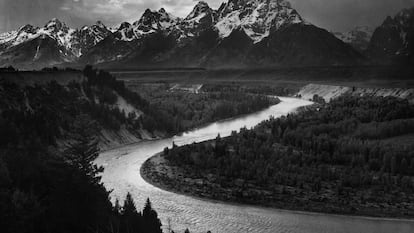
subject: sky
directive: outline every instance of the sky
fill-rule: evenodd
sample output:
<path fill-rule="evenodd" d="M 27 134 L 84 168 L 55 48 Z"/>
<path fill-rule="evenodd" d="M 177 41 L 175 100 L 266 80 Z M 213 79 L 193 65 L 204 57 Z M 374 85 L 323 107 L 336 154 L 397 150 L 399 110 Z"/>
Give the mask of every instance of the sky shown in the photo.
<path fill-rule="evenodd" d="M 181 17 L 185 17 L 192 9 L 197 1 L 195 0 L 0 0 L 0 32 L 14 30 L 25 24 L 30 24 L 43 27 L 50 18 L 57 18 L 63 21 L 72 27 L 78 27 L 91 24 L 99 20 L 110 26 L 116 26 L 125 21 L 132 22 L 138 20 L 146 8 L 157 9 L 163 7 L 172 14 Z M 387 15 L 394 15 L 403 8 L 414 7 L 414 0 L 290 0 L 294 8 L 308 21 L 318 26 L 331 31 L 347 31 L 357 26 L 368 26 L 375 27 L 381 24 Z M 221 3 L 228 0 L 205 0 L 212 8 L 217 9 Z"/>

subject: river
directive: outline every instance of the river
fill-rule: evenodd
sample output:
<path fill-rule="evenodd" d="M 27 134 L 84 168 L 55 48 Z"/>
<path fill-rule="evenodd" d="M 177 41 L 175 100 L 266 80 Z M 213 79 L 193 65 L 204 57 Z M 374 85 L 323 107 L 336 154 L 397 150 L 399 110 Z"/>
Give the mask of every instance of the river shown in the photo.
<path fill-rule="evenodd" d="M 206 232 L 210 230 L 214 233 L 264 232 L 275 233 L 356 233 L 414 233 L 414 221 L 381 219 L 360 217 L 342 216 L 289 211 L 245 205 L 231 204 L 200 199 L 168 192 L 155 187 L 145 182 L 140 175 L 140 168 L 146 160 L 166 147 L 171 147 L 173 142 L 179 146 L 192 143 L 213 139 L 219 134 L 223 137 L 230 135 L 232 131 L 238 130 L 243 127 L 251 128 L 270 116 L 279 117 L 295 111 L 299 107 L 313 104 L 308 101 L 292 98 L 280 98 L 282 102 L 263 111 L 233 119 L 217 122 L 172 138 L 142 142 L 102 153 L 95 162 L 105 167 L 102 180 L 106 188 L 112 191 L 111 198 L 123 200 L 127 192 L 131 193 L 136 203 L 137 209 L 141 209 L 149 196 L 165 228 L 169 219 L 175 232 L 182 233 L 187 227 L 192 232 Z"/>

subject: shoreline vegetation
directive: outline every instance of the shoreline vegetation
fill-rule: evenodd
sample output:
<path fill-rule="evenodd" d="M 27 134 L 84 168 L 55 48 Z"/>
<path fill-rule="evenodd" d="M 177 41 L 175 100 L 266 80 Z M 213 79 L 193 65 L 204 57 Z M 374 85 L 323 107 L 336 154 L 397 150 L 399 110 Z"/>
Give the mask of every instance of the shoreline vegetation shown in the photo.
<path fill-rule="evenodd" d="M 165 150 L 147 160 L 141 168 L 141 176 L 149 183 L 161 189 L 195 197 L 228 202 L 246 204 L 297 211 L 404 220 L 413 220 L 414 214 L 412 189 L 413 189 L 412 167 L 414 162 L 408 138 L 412 137 L 412 108 L 406 102 L 392 98 L 368 97 L 359 100 L 355 97 L 344 97 L 330 105 L 321 104 L 317 107 L 303 109 L 293 116 L 284 117 L 281 121 L 273 119 L 264 122 L 251 131 L 245 130 L 229 137 Z M 243 138 L 255 143 L 252 153 L 265 153 L 259 157 L 252 158 L 246 163 L 233 164 L 239 155 L 243 157 L 242 148 L 247 142 Z M 325 150 L 318 144 L 319 136 L 326 138 L 325 132 L 332 127 L 337 127 L 328 144 L 324 144 Z M 276 152 L 277 160 L 268 159 L 265 148 L 266 142 L 277 139 L 271 146 Z M 328 115 L 339 117 L 335 122 L 323 123 L 316 121 Z M 249 170 L 249 166 L 256 167 L 253 174 L 234 173 L 235 166 L 242 171 Z M 355 107 L 356 100 L 360 105 L 355 114 L 348 111 L 347 105 Z M 308 145 L 300 142 L 302 134 L 307 140 L 314 143 Z M 270 164 L 274 167 L 260 168 L 261 164 Z M 303 122 L 312 122 L 311 131 Z M 332 154 L 335 150 L 340 150 L 344 155 Z M 347 117 L 352 120 L 342 122 L 341 117 Z M 291 122 L 290 126 L 286 129 L 283 122 Z M 378 105 L 384 105 L 376 112 L 370 110 L 377 109 Z M 353 127 L 347 131 L 345 124 Z M 305 112 L 311 116 L 307 118 L 303 116 Z M 292 162 L 286 156 L 295 158 Z M 281 127 L 285 131 L 286 137 L 281 131 Z M 366 146 L 374 148 L 370 152 Z M 226 155 L 232 159 L 226 161 Z M 319 133 L 311 136 L 315 131 Z M 266 169 L 266 173 L 259 172 Z M 393 145 L 398 140 L 398 145 Z M 344 116 L 350 114 L 354 116 Z"/>
<path fill-rule="evenodd" d="M 344 216 L 356 218 L 364 218 L 376 220 L 395 221 L 407 221 L 414 222 L 414 218 L 409 218 L 402 216 L 396 216 L 384 214 L 382 215 L 373 215 L 356 213 L 319 211 L 315 209 L 307 208 L 288 208 L 294 206 L 278 205 L 270 205 L 267 203 L 263 203 L 259 201 L 246 201 L 235 199 L 221 198 L 218 196 L 213 194 L 213 190 L 201 189 L 195 185 L 207 184 L 200 179 L 184 178 L 186 176 L 185 172 L 181 171 L 179 167 L 172 167 L 163 157 L 162 152 L 160 152 L 145 161 L 140 170 L 141 177 L 148 183 L 162 190 L 178 194 L 214 202 L 222 202 L 226 204 L 239 205 L 246 205 L 256 207 L 271 208 L 280 211 L 287 211 L 296 213 L 316 215 L 330 215 L 343 217 Z M 177 179 L 184 179 L 180 185 L 186 185 L 182 188 L 178 188 Z M 172 174 L 172 172 L 177 172 L 177 174 Z M 325 207 L 321 207 L 322 210 Z"/>

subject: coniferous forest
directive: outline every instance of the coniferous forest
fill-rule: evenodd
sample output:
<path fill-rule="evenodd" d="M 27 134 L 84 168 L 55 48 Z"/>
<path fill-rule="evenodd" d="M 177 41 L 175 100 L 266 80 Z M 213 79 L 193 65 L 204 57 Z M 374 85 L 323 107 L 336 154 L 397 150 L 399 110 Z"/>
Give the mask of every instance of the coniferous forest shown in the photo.
<path fill-rule="evenodd" d="M 414 107 L 405 100 L 389 97 L 361 97 L 343 96 L 325 104 L 304 108 L 299 113 L 276 119 L 271 119 L 262 123 L 252 130 L 242 129 L 240 133 L 234 132 L 230 137 L 218 139 L 208 142 L 163 151 L 168 164 L 189 177 L 203 180 L 201 186 L 194 182 L 187 184 L 183 181 L 159 174 L 158 180 L 172 189 L 186 185 L 192 186 L 194 194 L 228 200 L 277 206 L 276 207 L 327 212 L 360 214 L 374 216 L 413 216 L 414 190 L 414 150 L 412 142 L 414 138 Z"/>
<path fill-rule="evenodd" d="M 0 214 L 2 218 L 0 225 L 2 232 L 161 232 L 161 224 L 148 199 L 143 211 L 138 211 L 130 195 L 128 195 L 123 205 L 113 205 L 109 200 L 109 193 L 104 187 L 100 180 L 99 175 L 103 170 L 92 163 L 98 155 L 97 143 L 93 131 L 95 122 L 90 120 L 86 115 L 79 115 L 74 121 L 71 132 L 73 136 L 70 144 L 65 151 L 59 152 L 40 134 L 34 129 L 28 134 L 18 133 L 19 137 L 11 137 L 7 140 L 9 134 L 3 135 L 0 157 Z M 20 130 L 17 125 L 13 125 L 16 131 Z"/>
<path fill-rule="evenodd" d="M 104 104 L 98 104 L 90 100 L 96 97 L 102 103 L 112 103 L 114 94 L 108 87 L 113 84 L 118 92 L 127 98 L 134 99 L 136 105 L 145 107 L 146 103 L 136 94 L 126 91 L 122 85 L 102 72 L 99 81 L 92 77 L 81 82 L 71 82 L 65 86 L 53 81 L 45 85 L 21 86 L 13 82 L 1 81 L 0 142 L 0 211 L 2 232 L 97 232 L 161 232 L 161 223 L 149 199 L 141 212 L 129 194 L 124 203 L 113 206 L 109 199 L 109 191 L 105 189 L 99 177 L 103 169 L 95 165 L 94 161 L 99 154 L 97 136 L 99 129 L 106 128 L 116 130 L 124 123 L 129 127 L 136 127 L 140 124 L 139 119 L 133 116 L 128 117 L 117 109 L 111 108 Z M 71 143 L 59 147 L 57 142 L 63 138 Z M 87 67 L 85 74 L 90 75 Z"/>

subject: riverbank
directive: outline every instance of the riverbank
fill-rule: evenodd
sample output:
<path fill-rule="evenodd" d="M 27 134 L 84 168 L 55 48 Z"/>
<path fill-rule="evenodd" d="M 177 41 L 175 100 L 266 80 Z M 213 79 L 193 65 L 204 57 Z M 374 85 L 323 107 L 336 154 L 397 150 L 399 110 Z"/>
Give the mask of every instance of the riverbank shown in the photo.
<path fill-rule="evenodd" d="M 259 187 L 251 183 L 242 187 L 241 182 L 237 181 L 232 182 L 224 181 L 212 174 L 203 174 L 190 168 L 184 168 L 173 165 L 165 159 L 162 152 L 148 159 L 142 166 L 140 170 L 141 175 L 144 180 L 154 186 L 167 191 L 190 196 L 207 199 L 227 202 L 262 206 L 286 210 L 310 212 L 326 214 L 331 214 L 382 218 L 400 220 L 414 219 L 414 210 L 409 210 L 403 211 L 399 208 L 380 204 L 371 206 L 355 206 L 348 203 L 339 203 L 335 205 L 328 202 L 322 197 L 312 196 L 305 198 L 299 195 L 292 195 L 292 191 L 285 187 L 281 187 L 280 193 L 274 193 Z"/>
<path fill-rule="evenodd" d="M 276 232 L 302 232 L 311 233 L 328 232 L 347 233 L 351 232 L 380 233 L 398 232 L 403 233 L 411 233 L 414 228 L 414 221 L 398 220 L 345 216 L 330 214 L 320 214 L 308 211 L 302 212 L 263 207 L 258 205 L 242 205 L 226 201 L 218 201 L 217 199 L 197 198 L 190 194 L 182 195 L 160 189 L 148 183 L 140 173 L 140 169 L 147 159 L 174 143 L 179 146 L 187 145 L 197 142 L 212 140 L 219 134 L 224 138 L 243 127 L 251 128 L 265 120 L 271 115 L 277 118 L 295 112 L 299 107 L 311 105 L 310 102 L 295 98 L 280 98 L 283 102 L 264 111 L 228 121 L 213 123 L 205 127 L 175 137 L 147 142 L 143 142 L 123 148 L 101 154 L 96 163 L 105 167 L 104 173 L 102 173 L 102 181 L 108 190 L 112 190 L 111 197 L 114 202 L 117 198 L 121 203 L 127 193 L 131 193 L 137 204 L 145 201 L 146 197 L 150 197 L 154 207 L 158 210 L 159 216 L 163 223 L 167 223 L 169 218 L 174 223 L 173 228 L 176 232 L 183 232 L 187 227 L 192 232 L 205 232 L 209 229 L 213 232 L 226 232 L 230 233 L 249 232 L 271 233 Z"/>

